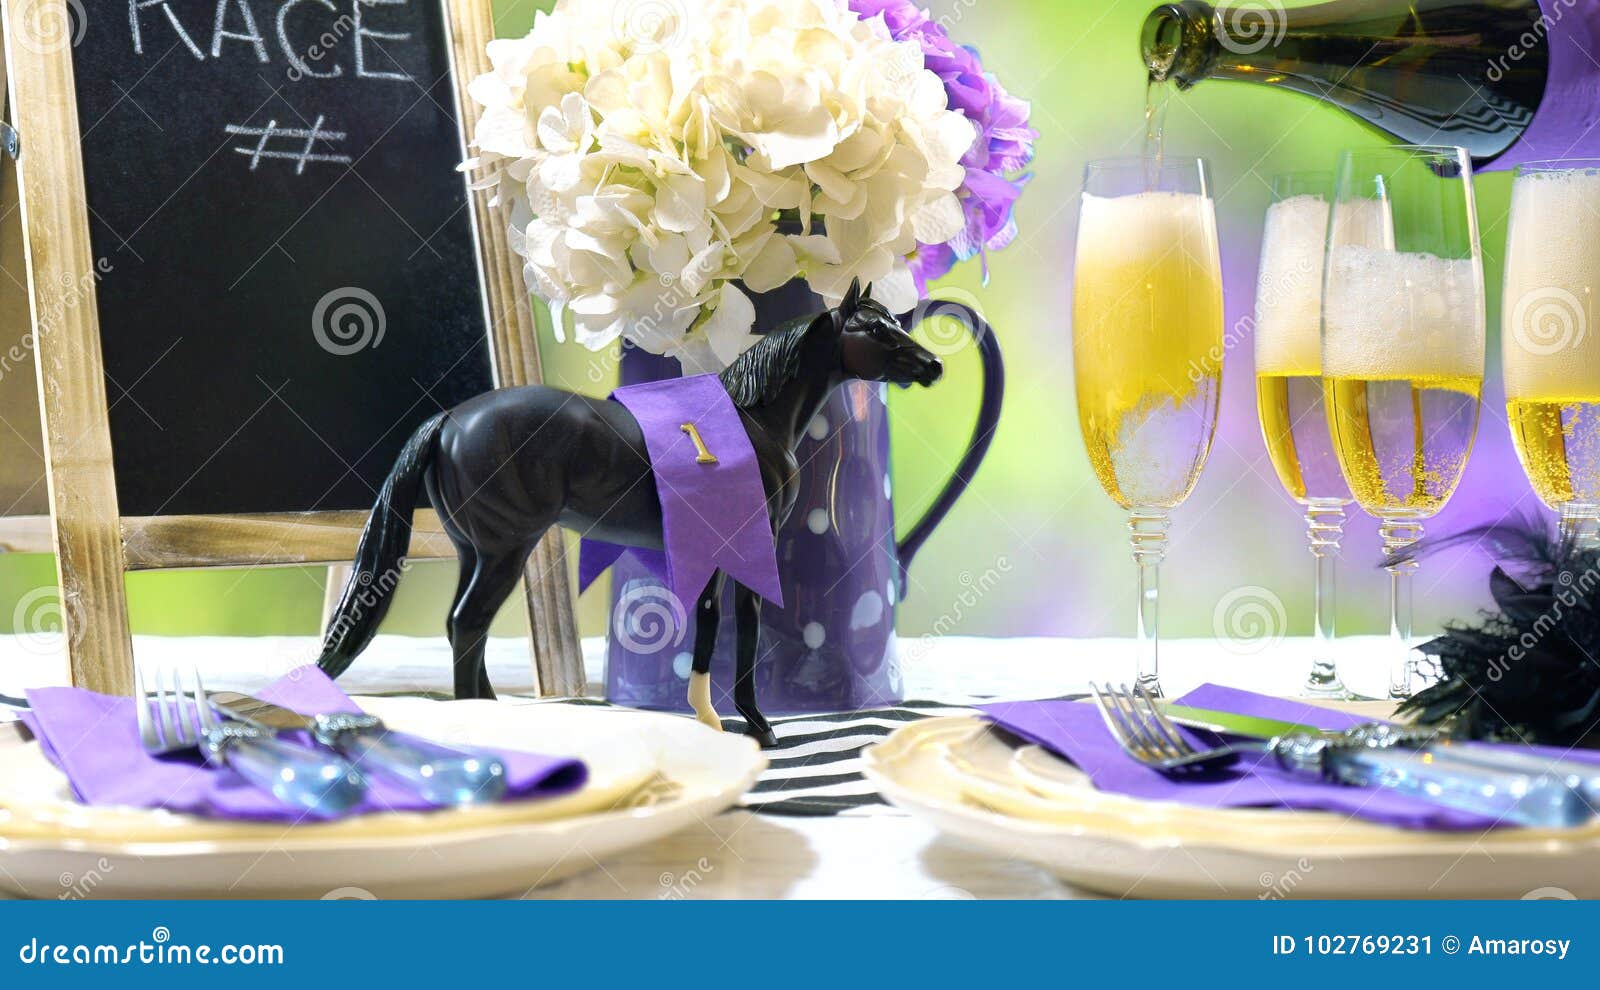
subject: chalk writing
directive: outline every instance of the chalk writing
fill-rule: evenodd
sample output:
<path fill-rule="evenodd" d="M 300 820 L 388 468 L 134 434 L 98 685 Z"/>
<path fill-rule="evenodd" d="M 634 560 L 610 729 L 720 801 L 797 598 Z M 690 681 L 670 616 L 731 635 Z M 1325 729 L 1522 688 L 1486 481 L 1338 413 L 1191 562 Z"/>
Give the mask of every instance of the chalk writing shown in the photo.
<path fill-rule="evenodd" d="M 268 63 L 269 59 L 264 41 L 258 30 L 249 4 L 244 0 L 219 0 L 216 9 L 212 39 L 211 58 L 220 58 L 223 43 L 228 40 L 247 41 L 252 44 L 259 62 Z M 245 32 L 231 31 L 225 26 L 229 9 L 237 9 L 240 14 Z"/>
<path fill-rule="evenodd" d="M 343 72 L 342 66 L 336 63 L 328 71 L 320 72 L 313 69 L 311 63 L 320 63 L 355 25 L 354 18 L 348 14 L 337 16 L 331 27 L 305 48 L 302 55 L 295 54 L 295 46 L 291 40 L 288 29 L 288 16 L 297 5 L 304 2 L 320 4 L 330 11 L 337 12 L 335 5 L 329 0 L 288 0 L 279 10 L 276 23 L 278 40 L 290 63 L 287 76 L 292 82 L 306 77 L 323 79 L 339 77 Z"/>
<path fill-rule="evenodd" d="M 451 407 L 495 386 L 471 189 L 457 168 L 464 150 L 451 28 L 462 15 L 470 35 L 488 23 L 487 0 L 12 0 L 9 7 L 87 8 L 92 16 L 75 19 L 72 93 L 45 95 L 76 102 L 91 253 L 116 266 L 87 285 L 40 284 L 34 322 L 46 331 L 77 306 L 94 305 L 99 318 L 119 511 L 134 516 L 347 510 L 368 506 L 406 436 L 436 407 Z M 0 342 L 0 387 L 32 372 L 38 344 Z M 0 120 L 0 167 L 6 133 Z"/>
<path fill-rule="evenodd" d="M 144 54 L 143 33 L 141 26 L 140 12 L 151 7 L 159 7 L 169 21 L 179 40 L 185 45 L 195 58 L 204 61 L 206 54 L 196 43 L 171 7 L 168 0 L 130 0 L 129 19 L 134 53 Z"/>
<path fill-rule="evenodd" d="M 268 64 L 278 57 L 289 63 L 289 80 L 337 78 L 345 74 L 343 65 L 336 61 L 321 71 L 310 66 L 331 54 L 334 46 L 344 41 L 354 65 L 353 78 L 405 82 L 415 81 L 401 61 L 407 45 L 415 40 L 412 31 L 391 30 L 393 19 L 408 13 L 413 0 L 278 0 L 214 0 L 208 46 L 203 24 L 185 23 L 176 0 L 128 0 L 128 20 L 133 53 L 164 55 L 174 39 L 198 61 L 219 60 L 237 51 L 258 64 Z M 259 26 L 264 23 L 274 28 L 275 49 Z M 262 21 L 256 10 L 266 8 L 270 14 Z M 407 8 L 386 13 L 381 8 Z"/>
<path fill-rule="evenodd" d="M 254 128 L 231 124 L 226 125 L 226 134 L 258 138 L 253 146 L 236 146 L 231 150 L 250 157 L 250 171 L 256 171 L 262 159 L 266 158 L 296 161 L 295 174 L 303 174 L 308 163 L 315 162 L 350 164 L 352 160 L 348 155 L 318 152 L 315 147 L 319 140 L 331 144 L 346 139 L 344 132 L 321 129 L 325 119 L 320 114 L 310 128 L 280 128 L 276 120 L 272 120 L 263 128 Z M 282 150 L 268 147 L 269 143 L 280 138 L 303 143 L 298 151 Z"/>
<path fill-rule="evenodd" d="M 396 42 L 410 40 L 410 32 L 380 32 L 363 27 L 363 7 L 406 6 L 410 0 L 355 0 L 353 7 L 355 26 L 354 51 L 357 77 L 409 81 L 412 77 L 407 73 L 403 72 L 368 69 L 364 39 L 373 39 Z M 378 45 L 386 63 L 395 64 L 393 58 Z"/>

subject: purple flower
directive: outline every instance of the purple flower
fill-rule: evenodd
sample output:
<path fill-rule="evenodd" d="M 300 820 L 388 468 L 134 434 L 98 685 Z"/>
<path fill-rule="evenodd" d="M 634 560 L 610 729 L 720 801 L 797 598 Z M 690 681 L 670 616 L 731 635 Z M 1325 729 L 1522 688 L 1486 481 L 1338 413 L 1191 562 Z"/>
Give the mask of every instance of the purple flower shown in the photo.
<path fill-rule="evenodd" d="M 967 221 L 964 230 L 945 245 L 919 244 L 910 262 L 919 293 L 926 294 L 927 284 L 948 272 L 957 262 L 977 255 L 982 258 L 985 281 L 988 277 L 987 251 L 1003 249 L 1017 236 L 1012 208 L 1029 176 L 1010 177 L 1031 162 L 1036 131 L 1028 126 L 1029 104 L 1007 93 L 992 75 L 985 73 L 976 50 L 955 44 L 942 26 L 912 0 L 849 0 L 849 7 L 863 19 L 880 17 L 895 41 L 916 41 L 923 50 L 925 65 L 943 81 L 950 107 L 969 118 L 978 135 L 962 161 L 967 176 L 958 192 Z"/>

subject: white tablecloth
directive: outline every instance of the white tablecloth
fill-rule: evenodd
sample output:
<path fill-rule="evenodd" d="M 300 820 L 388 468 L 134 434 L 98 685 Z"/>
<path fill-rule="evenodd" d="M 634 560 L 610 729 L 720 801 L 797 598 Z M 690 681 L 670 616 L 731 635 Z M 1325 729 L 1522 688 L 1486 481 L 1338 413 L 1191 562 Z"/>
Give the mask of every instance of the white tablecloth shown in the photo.
<path fill-rule="evenodd" d="M 1068 898 L 1085 896 L 1029 864 L 982 853 L 942 836 L 917 819 L 898 813 L 856 818 L 769 817 L 736 810 L 698 824 L 658 844 L 596 864 L 595 869 L 531 895 L 549 898 Z M 907 695 L 914 699 L 965 702 L 980 697 L 1043 697 L 1084 690 L 1089 680 L 1127 680 L 1131 677 L 1132 645 L 1126 640 L 948 638 L 902 640 Z M 1226 644 L 1213 640 L 1175 640 L 1163 644 L 1162 675 L 1169 694 L 1178 694 L 1206 680 L 1271 693 L 1296 694 L 1314 645 L 1309 639 L 1293 638 L 1271 643 Z M 135 652 L 142 662 L 199 665 L 212 688 L 251 691 L 315 656 L 316 642 L 309 637 L 251 638 L 135 637 Z M 381 636 L 340 682 L 351 694 L 450 691 L 449 652 L 442 640 Z M 48 641 L 0 636 L 0 694 L 16 696 L 29 687 L 66 683 L 65 666 Z M 1372 696 L 1386 688 L 1387 640 L 1355 636 L 1339 643 L 1339 662 L 1351 686 Z M 491 679 L 502 694 L 525 692 L 532 686 L 524 641 L 494 640 L 489 651 Z M 584 643 L 591 681 L 602 680 L 603 642 Z"/>
<path fill-rule="evenodd" d="M 1130 680 L 1134 645 L 1126 639 L 928 637 L 902 639 L 899 645 L 908 699 L 962 702 L 979 697 L 1040 697 L 1085 690 L 1089 680 Z M 1273 693 L 1297 693 L 1316 645 L 1308 636 L 1230 643 L 1212 639 L 1180 639 L 1161 643 L 1161 667 L 1164 686 L 1174 694 L 1208 681 Z M 205 674 L 208 688 L 250 691 L 315 658 L 319 643 L 311 637 L 220 638 L 135 636 L 135 653 L 140 662 L 196 666 Z M 414 692 L 448 694 L 452 689 L 448 646 L 442 638 L 379 636 L 339 682 L 351 694 Z M 68 683 L 66 665 L 49 637 L 0 636 L 0 694 L 17 695 L 26 687 Z M 1336 659 L 1353 688 L 1374 697 L 1386 691 L 1388 640 L 1367 635 L 1339 640 Z M 488 661 L 492 683 L 501 694 L 527 693 L 534 686 L 525 640 L 498 637 L 489 642 Z M 599 695 L 603 681 L 604 640 L 590 638 L 582 643 L 592 692 Z"/>

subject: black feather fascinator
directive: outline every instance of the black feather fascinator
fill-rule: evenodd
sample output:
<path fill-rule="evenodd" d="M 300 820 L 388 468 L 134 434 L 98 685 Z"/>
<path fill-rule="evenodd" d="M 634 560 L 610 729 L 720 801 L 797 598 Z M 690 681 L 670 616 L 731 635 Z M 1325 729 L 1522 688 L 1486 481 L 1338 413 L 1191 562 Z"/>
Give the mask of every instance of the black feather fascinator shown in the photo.
<path fill-rule="evenodd" d="M 1577 744 L 1600 725 L 1600 550 L 1579 548 L 1570 541 L 1553 537 L 1542 521 L 1530 520 L 1484 527 L 1420 543 L 1391 561 L 1413 559 L 1453 545 L 1476 543 L 1490 547 L 1498 563 L 1488 579 L 1496 609 L 1484 612 L 1476 625 L 1448 624 L 1444 634 L 1418 647 L 1436 664 L 1440 680 L 1403 702 L 1399 709 L 1424 725 L 1443 726 L 1460 737 L 1569 745 Z"/>

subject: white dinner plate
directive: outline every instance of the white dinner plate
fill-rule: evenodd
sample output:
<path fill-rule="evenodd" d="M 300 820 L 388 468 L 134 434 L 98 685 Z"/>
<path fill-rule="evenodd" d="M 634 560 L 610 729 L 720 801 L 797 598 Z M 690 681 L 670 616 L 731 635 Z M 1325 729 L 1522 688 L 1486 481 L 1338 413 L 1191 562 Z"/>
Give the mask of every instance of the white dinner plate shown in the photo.
<path fill-rule="evenodd" d="M 1035 863 L 1078 887 L 1118 897 L 1189 898 L 1429 898 L 1600 897 L 1600 824 L 1570 830 L 1496 829 L 1481 833 L 1447 833 L 1404 830 L 1322 812 L 1205 808 L 1096 791 L 1080 771 L 1037 747 L 1017 746 L 977 717 L 952 717 L 910 723 L 863 753 L 864 773 L 890 802 L 924 817 L 943 831 L 1001 855 Z"/>
<path fill-rule="evenodd" d="M 576 873 L 621 850 L 648 843 L 730 807 L 754 782 L 766 761 L 753 741 L 742 735 L 714 733 L 691 718 L 587 706 L 482 701 L 442 702 L 411 698 L 361 698 L 359 704 L 397 729 L 445 741 L 486 745 L 584 759 L 591 779 L 580 791 L 563 797 L 421 813 L 391 813 L 298 824 L 221 821 L 146 809 L 88 807 L 75 801 L 64 777 L 31 741 L 0 744 L 0 893 L 24 897 L 331 897 L 428 898 L 514 895 Z"/>

